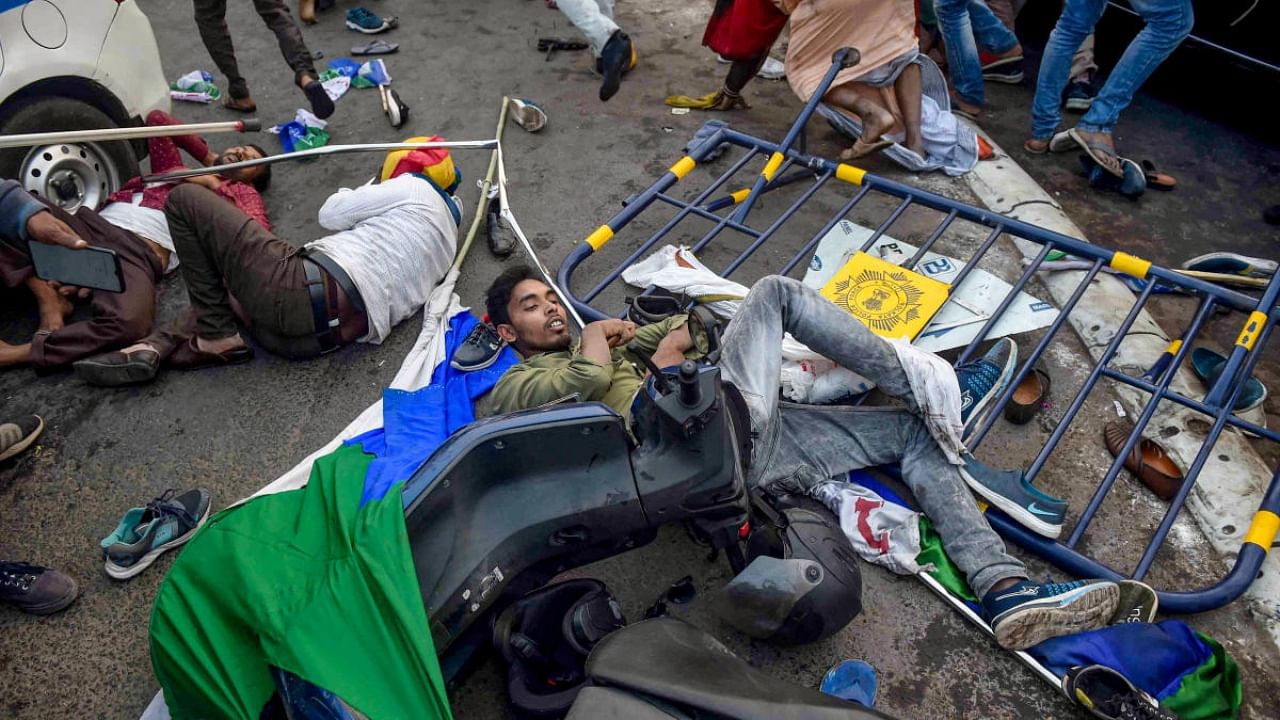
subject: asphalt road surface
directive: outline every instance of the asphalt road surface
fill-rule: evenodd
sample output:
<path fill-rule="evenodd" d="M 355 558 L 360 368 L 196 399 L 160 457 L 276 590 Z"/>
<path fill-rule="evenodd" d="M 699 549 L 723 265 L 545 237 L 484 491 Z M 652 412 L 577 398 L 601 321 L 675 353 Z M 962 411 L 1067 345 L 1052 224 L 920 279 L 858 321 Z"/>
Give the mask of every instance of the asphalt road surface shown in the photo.
<path fill-rule="evenodd" d="M 411 318 L 381 346 L 353 346 L 311 362 L 292 363 L 261 352 L 250 365 L 193 373 L 167 373 L 149 386 L 115 390 L 91 388 L 66 373 L 41 377 L 24 368 L 0 373 L 0 398 L 5 412 L 39 412 L 49 424 L 38 448 L 0 467 L 0 557 L 35 561 L 62 569 L 79 580 L 83 595 L 69 611 L 44 619 L 0 609 L 0 716 L 136 718 L 156 691 L 146 647 L 150 602 L 171 559 L 122 584 L 104 575 L 97 544 L 124 511 L 172 488 L 209 487 L 219 509 L 263 486 L 330 438 L 385 389 L 419 328 Z M 334 143 L 389 140 L 437 133 L 449 139 L 490 138 L 502 94 L 534 98 L 547 106 L 551 124 L 537 136 L 510 125 L 505 144 L 513 207 L 541 257 L 554 268 L 570 248 L 670 165 L 706 116 L 673 116 L 661 101 L 668 93 L 703 94 L 717 88 L 724 69 L 699 42 L 709 5 L 671 0 L 619 4 L 619 19 L 637 41 L 641 61 L 612 102 L 600 104 L 587 53 L 561 53 L 547 60 L 534 49 L 537 36 L 577 37 L 561 15 L 534 1 L 485 0 L 463 3 L 374 0 L 373 11 L 400 16 L 400 27 L 386 37 L 402 48 L 386 62 L 412 117 L 401 131 L 389 128 L 374 92 L 352 90 L 330 120 Z M 1067 718 L 1083 715 L 914 581 L 864 564 L 864 613 L 834 639 L 798 649 L 751 642 L 714 618 L 707 598 L 730 577 L 725 563 L 710 563 L 679 529 L 668 529 L 650 547 L 574 572 L 607 581 L 633 620 L 673 581 L 692 574 L 700 595 L 672 612 L 712 632 L 749 661 L 775 675 L 814 687 L 836 661 L 862 657 L 880 673 L 879 707 L 900 717 Z M 1276 256 L 1276 232 L 1257 218 L 1263 206 L 1276 202 L 1280 156 L 1273 139 L 1231 112 L 1179 104 L 1176 94 L 1140 98 L 1120 126 L 1120 142 L 1180 177 L 1179 190 L 1134 202 L 1089 192 L 1073 170 L 1074 158 L 1029 159 L 1019 152 L 1031 92 L 1028 86 L 995 89 L 987 129 L 1056 196 L 1092 239 L 1171 264 L 1212 247 Z M 382 160 L 373 155 L 277 166 L 267 203 L 278 234 L 298 244 L 318 235 L 315 213 L 329 192 L 368 180 Z M 1246 717 L 1272 717 L 1280 685 L 1277 648 L 1241 604 L 1187 619 L 1223 642 L 1244 668 Z M 303 103 L 270 35 L 246 3 L 232 3 L 227 17 L 264 124 L 287 121 Z M 1100 441 L 1100 426 L 1115 415 L 1108 399 L 1099 396 L 1070 434 L 1073 452 L 1055 454 L 1040 483 L 1078 508 L 1090 492 L 1076 478 L 1099 475 L 1110 459 Z M 1108 501 L 1086 541 L 1100 557 L 1132 551 L 1159 506 L 1127 480 Z M 189 3 L 140 0 L 155 25 L 167 77 L 213 67 L 196 34 Z M 1175 525 L 1177 551 L 1163 552 L 1151 578 L 1160 587 L 1204 585 L 1220 566 L 1191 524 Z M 779 140 L 800 106 L 785 83 L 760 81 L 748 88 L 754 108 L 722 118 L 757 136 Z M 1027 462 L 1064 409 L 1057 405 L 1017 433 L 1001 423 L 981 448 L 985 460 L 1010 467 Z M 506 718 L 504 682 L 497 664 L 489 661 L 452 693 L 456 717 Z M 341 4 L 304 33 L 321 66 L 366 38 L 343 29 Z M 478 303 L 487 284 L 505 265 L 478 245 L 467 259 L 459 290 L 464 302 Z M 33 305 L 18 292 L 0 295 L 0 339 L 19 342 L 35 329 Z M 1079 341 L 1067 336 L 1046 359 L 1058 387 L 1078 386 L 1086 371 Z M 866 168 L 974 203 L 963 180 L 910 176 L 877 157 Z M 739 275 L 746 282 L 776 266 L 807 235 L 797 231 L 766 248 Z M 465 177 L 462 198 L 470 213 L 487 155 L 462 151 L 454 156 Z M 620 258 L 664 218 L 657 216 L 618 237 L 602 256 Z M 172 317 L 185 302 L 182 280 L 174 276 L 163 285 L 162 318 Z M 810 149 L 833 158 L 842 144 L 822 123 L 810 128 Z M 229 118 L 220 108 L 179 104 L 174 112 L 194 122 Z M 943 248 L 957 255 L 981 239 L 975 228 L 959 227 Z M 908 212 L 893 234 L 918 239 L 932 225 Z M 1002 239 L 992 270 L 1010 275 L 1013 254 Z M 871 204 L 857 219 L 877 224 L 892 206 Z M 759 205 L 765 219 L 785 206 L 786 190 Z M 620 309 L 621 291 L 606 292 L 598 306 Z M 712 249 L 705 258 L 716 267 L 731 255 Z M 798 220 L 801 229 L 820 225 L 826 214 Z M 840 199 L 820 198 L 814 207 L 831 212 Z M 1274 388 L 1279 378 L 1273 363 L 1261 372 Z M 1187 311 L 1170 300 L 1169 318 Z M 1228 345 L 1236 330 L 1219 329 Z M 1032 562 L 1037 578 L 1051 571 Z"/>

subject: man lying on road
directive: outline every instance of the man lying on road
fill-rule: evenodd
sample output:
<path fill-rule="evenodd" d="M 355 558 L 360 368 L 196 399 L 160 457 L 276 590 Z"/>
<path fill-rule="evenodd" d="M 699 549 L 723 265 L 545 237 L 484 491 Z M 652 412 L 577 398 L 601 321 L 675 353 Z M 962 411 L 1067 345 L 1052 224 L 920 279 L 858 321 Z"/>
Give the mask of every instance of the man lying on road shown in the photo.
<path fill-rule="evenodd" d="M 82 358 L 105 349 L 119 347 L 135 341 L 151 332 L 155 312 L 156 288 L 161 277 L 178 266 L 179 260 L 162 210 L 170 191 L 184 183 L 168 183 L 144 187 L 140 178 L 133 178 L 109 198 L 101 210 L 82 208 L 72 216 L 55 206 L 28 195 L 18 182 L 6 180 L 0 186 L 0 234 L 9 244 L 0 242 L 0 278 L 9 288 L 24 284 L 34 293 L 40 308 L 40 328 L 32 342 L 19 345 L 0 344 L 0 367 L 29 363 L 39 371 L 52 370 L 74 362 L 79 373 Z M 114 250 L 120 258 L 125 284 L 124 293 L 95 293 L 92 319 L 63 326 L 72 304 L 35 275 L 26 248 L 26 219 L 42 211 L 51 217 L 37 220 L 37 227 L 51 228 L 56 222 L 92 245 Z M 235 146 L 216 155 L 198 135 L 151 138 L 148 142 L 152 172 L 166 172 L 185 167 L 179 149 L 206 166 L 221 165 L 266 155 L 258 146 Z M 227 204 L 237 207 L 267 229 L 271 228 L 260 193 L 271 182 L 267 165 L 188 180 L 206 186 Z M 166 113 L 154 110 L 147 118 L 148 126 L 179 125 L 179 121 Z"/>
<path fill-rule="evenodd" d="M 271 353 L 293 359 L 311 358 L 351 342 L 381 343 L 397 323 L 418 311 L 452 262 L 461 214 L 460 203 L 451 195 L 459 181 L 447 149 L 391 152 L 384 163 L 381 184 L 341 190 L 328 198 L 319 211 L 319 224 L 334 233 L 298 248 L 276 236 L 206 188 L 189 184 L 172 191 L 164 209 L 181 264 L 191 306 L 175 328 L 152 334 L 133 345 L 92 359 L 93 370 L 82 374 L 93 384 L 112 386 L 150 381 L 163 363 L 185 370 L 247 362 L 254 354 L 239 333 L 237 317 L 243 320 L 252 336 Z"/>
<path fill-rule="evenodd" d="M 1048 638 L 1105 626 L 1118 602 L 1118 586 L 1105 580 L 1039 584 L 1029 580 L 1025 565 L 1011 556 L 978 509 L 969 491 L 970 486 L 1026 523 L 1036 503 L 1054 505 L 1053 530 L 1060 530 L 1066 505 L 1027 488 L 1021 473 L 992 470 L 965 453 L 957 437 L 948 451 L 923 419 L 913 388 L 912 370 L 905 369 L 894 347 L 813 290 L 790 278 L 771 275 L 754 284 L 725 333 L 719 365 L 724 379 L 739 388 L 750 410 L 754 442 L 750 481 L 755 485 L 807 490 L 819 482 L 866 467 L 900 462 L 903 478 L 937 528 L 949 557 L 964 571 L 1002 647 L 1023 650 Z M 486 308 L 496 332 L 523 357 L 475 407 L 479 417 L 533 407 L 577 393 L 586 401 L 604 401 L 626 419 L 645 377 L 644 367 L 622 348 L 634 340 L 661 368 L 679 364 L 694 347 L 683 315 L 640 328 L 627 321 L 612 319 L 589 323 L 575 342 L 558 295 L 529 268 L 512 268 L 499 277 L 488 291 Z M 874 382 L 883 392 L 902 401 L 907 408 L 797 405 L 778 401 L 782 338 L 785 331 L 826 357 Z M 957 369 L 961 389 L 972 393 L 979 408 L 1003 388 L 1001 369 L 989 358 Z"/>

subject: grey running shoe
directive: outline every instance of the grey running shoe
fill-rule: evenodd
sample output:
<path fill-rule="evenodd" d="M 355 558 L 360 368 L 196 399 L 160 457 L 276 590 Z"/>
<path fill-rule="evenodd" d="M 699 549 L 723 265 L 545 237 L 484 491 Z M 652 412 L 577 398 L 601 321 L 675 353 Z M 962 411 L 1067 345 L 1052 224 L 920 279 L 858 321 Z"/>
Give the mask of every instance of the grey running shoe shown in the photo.
<path fill-rule="evenodd" d="M 21 562 L 0 562 L 0 601 L 10 604 L 25 612 L 42 615 L 54 613 L 67 607 L 76 599 L 78 592 L 77 584 L 69 577 L 53 569 Z"/>
<path fill-rule="evenodd" d="M 1053 539 L 1060 536 L 1068 504 L 1064 501 L 1045 494 L 1028 482 L 1020 470 L 997 470 L 984 465 L 971 455 L 964 455 L 965 464 L 959 468 L 962 477 L 972 490 L 1016 521 L 1039 535 Z"/>
<path fill-rule="evenodd" d="M 1083 706 L 1092 716 L 1108 720 L 1178 720 L 1177 716 L 1163 706 L 1152 696 L 1136 687 L 1120 673 L 1107 666 L 1095 665 L 1072 667 L 1063 678 L 1063 690 L 1067 697 Z"/>
<path fill-rule="evenodd" d="M 0 419 L 0 461 L 6 460 L 24 451 L 37 439 L 44 429 L 44 422 L 40 416 L 34 415 L 28 415 L 11 419 L 7 418 Z"/>
<path fill-rule="evenodd" d="M 453 368 L 462 371 L 473 371 L 490 367 L 497 360 L 504 345 L 503 341 L 494 328 L 487 323 L 479 322 L 464 340 L 454 350 L 450 363 Z"/>
<path fill-rule="evenodd" d="M 132 508 L 125 514 L 115 531 L 100 542 L 104 555 L 106 572 L 113 578 L 121 580 L 130 578 L 140 573 L 165 552 L 185 543 L 208 518 L 211 507 L 210 493 L 202 488 L 197 488 L 174 498 L 172 489 L 143 507 Z"/>
<path fill-rule="evenodd" d="M 1114 581 L 1088 580 L 1042 584 L 1025 580 L 1003 590 L 988 592 L 982 599 L 983 614 L 990 624 L 998 644 L 1008 650 L 1024 650 L 1054 637 L 1088 631 L 1105 626 L 1114 613 L 1119 599 L 1119 591 Z"/>
<path fill-rule="evenodd" d="M 980 425 L 994 401 L 1008 385 L 1016 368 L 1018 355 L 1016 344 L 1008 337 L 999 339 L 979 360 L 955 366 L 955 370 L 961 393 L 961 418 L 964 425 L 964 436 L 968 437 L 974 428 Z"/>

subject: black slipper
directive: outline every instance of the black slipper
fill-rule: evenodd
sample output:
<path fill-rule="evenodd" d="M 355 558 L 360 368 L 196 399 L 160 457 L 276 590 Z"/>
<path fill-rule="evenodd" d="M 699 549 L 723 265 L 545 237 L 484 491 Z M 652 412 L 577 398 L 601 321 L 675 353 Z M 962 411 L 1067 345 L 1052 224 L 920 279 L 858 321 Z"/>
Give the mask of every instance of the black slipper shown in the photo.
<path fill-rule="evenodd" d="M 321 82 L 314 79 L 311 83 L 302 88 L 312 107 L 312 111 L 317 118 L 324 119 L 329 117 L 335 112 L 335 106 L 331 98 L 330 99 Z"/>

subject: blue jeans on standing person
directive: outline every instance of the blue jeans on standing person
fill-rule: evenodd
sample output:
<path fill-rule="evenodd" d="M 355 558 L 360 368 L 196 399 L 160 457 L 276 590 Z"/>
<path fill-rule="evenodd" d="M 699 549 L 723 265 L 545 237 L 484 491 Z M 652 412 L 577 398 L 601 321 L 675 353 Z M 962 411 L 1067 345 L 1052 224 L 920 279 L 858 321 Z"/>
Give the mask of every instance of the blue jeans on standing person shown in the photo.
<path fill-rule="evenodd" d="M 1129 0 L 1129 6 L 1144 19 L 1146 25 L 1130 44 L 1086 113 L 1075 126 L 1087 132 L 1112 133 L 1121 113 L 1130 103 L 1139 87 L 1190 32 L 1194 21 L 1191 0 Z M 1041 64 L 1032 109 L 1032 138 L 1043 140 L 1051 138 L 1059 125 L 1062 94 L 1069 77 L 1073 54 L 1094 28 L 1106 6 L 1106 0 L 1067 0 L 1062 13 L 1048 41 Z"/>
<path fill-rule="evenodd" d="M 979 46 L 995 54 L 1002 54 L 1019 45 L 1016 36 L 1002 24 L 982 0 L 934 0 L 935 14 L 945 42 L 947 62 L 954 91 L 964 102 L 981 107 L 985 101 L 982 67 L 978 52 Z"/>

